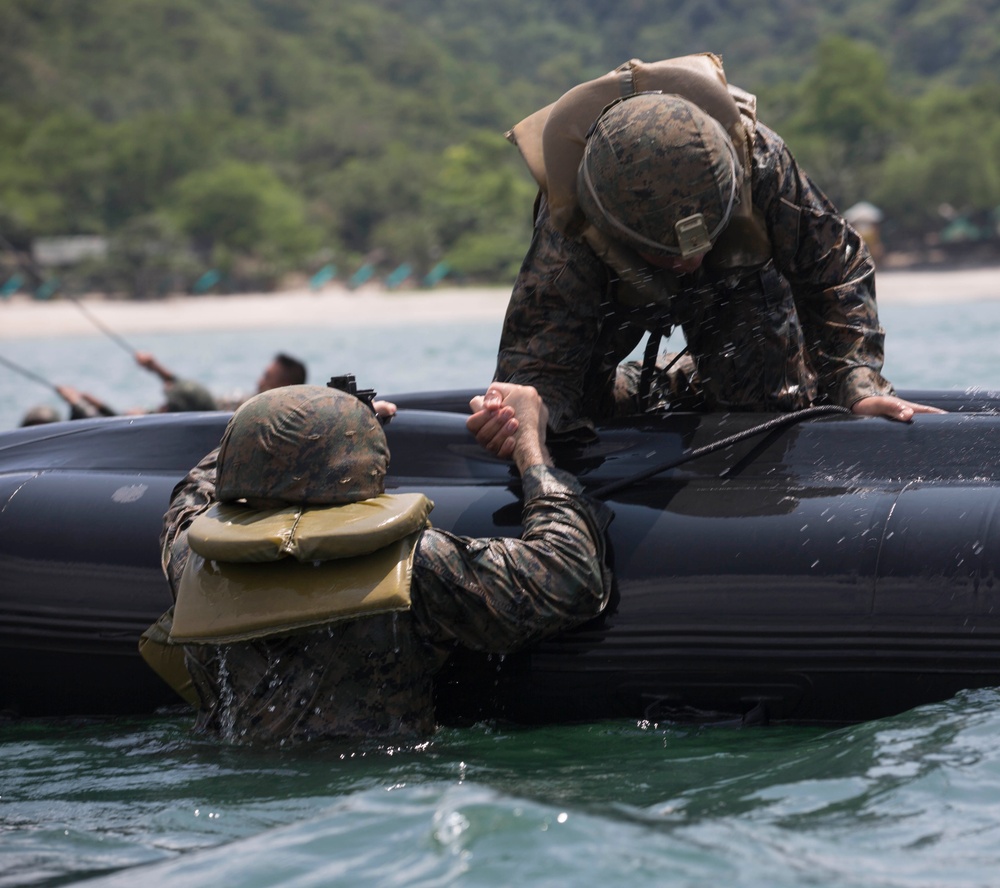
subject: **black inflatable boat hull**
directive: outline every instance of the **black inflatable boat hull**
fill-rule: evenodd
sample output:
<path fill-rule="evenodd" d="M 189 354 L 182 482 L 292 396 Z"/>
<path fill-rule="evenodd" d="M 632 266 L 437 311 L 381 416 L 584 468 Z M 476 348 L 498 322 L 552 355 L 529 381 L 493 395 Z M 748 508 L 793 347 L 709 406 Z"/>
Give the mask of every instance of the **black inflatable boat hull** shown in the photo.
<path fill-rule="evenodd" d="M 628 718 L 844 723 L 888 715 L 971 688 L 1000 684 L 1000 418 L 993 395 L 919 392 L 907 396 L 949 408 L 947 416 L 922 416 L 912 424 L 846 416 L 815 418 L 740 441 L 611 494 L 611 540 L 617 586 L 614 604 L 599 621 L 504 659 L 459 653 L 438 680 L 439 714 L 444 722 L 498 717 L 527 722 Z M 144 713 L 177 701 L 137 654 L 137 637 L 170 604 L 157 546 L 162 516 L 174 485 L 218 441 L 229 415 L 206 413 L 75 421 L 0 434 L 0 707 L 24 715 Z M 435 526 L 474 536 L 520 533 L 519 483 L 507 465 L 483 453 L 464 429 L 466 393 L 394 396 L 401 411 L 387 429 L 392 456 L 388 487 L 426 492 L 435 503 Z M 574 471 L 592 491 L 774 418 L 760 414 L 678 414 L 605 426 L 592 446 L 556 452 L 559 464 Z"/>

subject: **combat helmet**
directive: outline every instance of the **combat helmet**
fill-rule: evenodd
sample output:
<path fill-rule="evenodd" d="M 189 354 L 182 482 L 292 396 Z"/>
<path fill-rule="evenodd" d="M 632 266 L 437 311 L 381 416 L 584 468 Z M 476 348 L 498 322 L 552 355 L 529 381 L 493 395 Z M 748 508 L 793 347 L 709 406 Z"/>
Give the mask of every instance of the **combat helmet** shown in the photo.
<path fill-rule="evenodd" d="M 48 405 L 38 405 L 28 410 L 21 420 L 20 427 L 26 427 L 50 423 L 59 421 L 62 418 L 56 409 Z"/>
<path fill-rule="evenodd" d="M 258 509 L 290 504 L 339 505 L 358 502 L 382 495 L 390 454 L 382 427 L 372 409 L 351 394 L 326 387 L 310 385 L 293 385 L 265 391 L 250 398 L 236 410 L 224 433 L 220 447 L 217 472 L 217 498 L 224 503 L 244 499 Z"/>
<path fill-rule="evenodd" d="M 624 243 L 641 254 L 667 259 L 690 256 L 708 251 L 729 222 L 738 201 L 744 172 L 731 140 L 721 124 L 692 102 L 677 95 L 652 92 L 637 94 L 611 104 L 597 120 L 590 131 L 577 175 L 577 197 L 586 219 L 607 238 Z"/>

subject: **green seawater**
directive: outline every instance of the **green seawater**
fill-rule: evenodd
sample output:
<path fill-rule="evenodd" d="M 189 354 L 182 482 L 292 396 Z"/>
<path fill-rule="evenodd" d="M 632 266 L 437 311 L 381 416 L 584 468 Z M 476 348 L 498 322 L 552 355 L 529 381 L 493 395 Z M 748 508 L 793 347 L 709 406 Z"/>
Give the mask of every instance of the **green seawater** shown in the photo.
<path fill-rule="evenodd" d="M 699 727 L 621 722 L 538 728 L 492 725 L 442 730 L 425 745 L 394 748 L 322 745 L 273 751 L 232 748 L 191 735 L 188 715 L 174 713 L 124 721 L 0 721 L 0 885 L 287 886 L 617 886 L 911 888 L 990 888 L 1000 883 L 1000 690 L 978 690 L 879 721 L 835 729 Z M 400 328 L 387 318 L 385 328 L 341 331 L 303 327 L 238 333 L 133 334 L 132 344 L 219 393 L 250 389 L 274 352 L 283 349 L 306 359 L 315 383 L 348 371 L 381 393 L 485 386 L 493 372 L 499 328 L 471 325 Z M 886 373 L 899 388 L 1000 388 L 1000 302 L 885 306 Z M 50 379 L 91 391 L 121 409 L 158 402 L 160 385 L 105 336 L 46 339 L 42 330 L 36 340 L 0 340 L 0 353 Z M 58 402 L 45 388 L 0 371 L 0 427 L 12 428 L 31 405 Z"/>
<path fill-rule="evenodd" d="M 187 715 L 90 723 L 20 722 L 0 727 L 0 885 L 400 886 L 592 885 L 597 886 L 837 886 L 995 886 L 1000 860 L 1000 690 L 973 691 L 884 720 L 839 729 L 694 727 L 616 722 L 541 728 L 494 725 L 442 730 L 425 745 L 387 748 L 323 744 L 273 752 L 232 748 L 192 736 Z"/>

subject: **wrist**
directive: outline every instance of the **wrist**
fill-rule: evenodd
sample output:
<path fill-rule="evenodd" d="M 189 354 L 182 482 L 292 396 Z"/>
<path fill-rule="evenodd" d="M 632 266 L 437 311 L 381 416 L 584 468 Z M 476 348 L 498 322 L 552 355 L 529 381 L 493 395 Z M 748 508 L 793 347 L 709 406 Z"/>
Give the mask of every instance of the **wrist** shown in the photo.
<path fill-rule="evenodd" d="M 514 460 L 519 472 L 523 474 L 529 468 L 538 465 L 552 466 L 553 462 L 548 449 L 541 443 L 533 441 L 528 444 L 521 444 L 515 449 Z"/>

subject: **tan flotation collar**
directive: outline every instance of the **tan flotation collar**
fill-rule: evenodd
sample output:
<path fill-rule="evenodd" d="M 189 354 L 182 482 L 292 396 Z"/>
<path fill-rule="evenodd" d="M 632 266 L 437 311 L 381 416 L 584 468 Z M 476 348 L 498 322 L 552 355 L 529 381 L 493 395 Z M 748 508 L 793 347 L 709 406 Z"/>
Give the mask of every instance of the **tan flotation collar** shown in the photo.
<path fill-rule="evenodd" d="M 744 172 L 739 202 L 728 226 L 715 244 L 716 265 L 728 266 L 761 264 L 770 256 L 770 246 L 762 220 L 756 216 L 752 205 L 751 178 L 753 141 L 756 122 L 756 98 L 727 84 L 720 57 L 709 52 L 649 63 L 633 59 L 608 74 L 574 87 L 556 101 L 519 122 L 506 135 L 519 149 L 539 187 L 547 196 L 552 223 L 568 236 L 584 238 L 600 255 L 610 251 L 606 238 L 589 225 L 577 201 L 577 174 L 590 128 L 611 102 L 642 92 L 660 92 L 679 96 L 695 104 L 725 127 Z"/>
<path fill-rule="evenodd" d="M 321 561 L 353 557 L 370 553 L 408 533 L 424 527 L 433 504 L 422 494 L 383 495 L 347 505 L 310 507 L 290 506 L 275 509 L 257 510 L 238 504 L 216 504 L 193 520 L 188 532 L 188 543 L 192 550 L 207 559 L 231 562 L 267 562 L 290 557 L 303 562 Z"/>
<path fill-rule="evenodd" d="M 413 550 L 434 504 L 421 494 L 385 495 L 351 505 L 254 510 L 238 504 L 216 505 L 193 521 L 187 536 L 192 553 L 178 585 L 170 639 L 172 643 L 227 643 L 314 627 L 361 615 L 408 609 Z"/>

